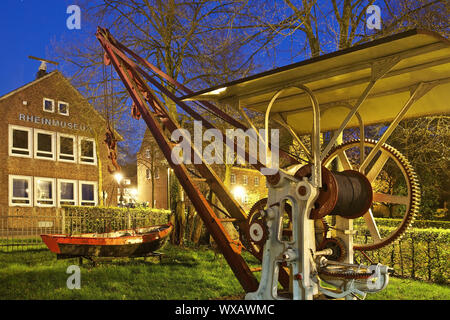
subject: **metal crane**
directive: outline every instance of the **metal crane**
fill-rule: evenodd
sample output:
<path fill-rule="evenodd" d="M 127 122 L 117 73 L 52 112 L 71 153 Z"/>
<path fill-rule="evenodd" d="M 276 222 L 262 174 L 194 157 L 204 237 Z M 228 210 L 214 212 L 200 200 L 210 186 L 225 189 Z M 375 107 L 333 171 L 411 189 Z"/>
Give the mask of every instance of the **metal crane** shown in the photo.
<path fill-rule="evenodd" d="M 363 299 L 367 293 L 376 292 L 386 287 L 392 268 L 379 264 L 364 265 L 353 263 L 354 251 L 376 250 L 398 240 L 412 223 L 420 205 L 420 190 L 416 174 L 406 158 L 386 142 L 401 120 L 428 115 L 449 113 L 450 75 L 450 50 L 449 41 L 435 33 L 419 30 L 413 30 L 196 92 L 192 91 L 172 78 L 119 42 L 105 29 L 99 27 L 96 35 L 105 52 L 104 61 L 106 65 L 112 64 L 133 100 L 132 114 L 136 119 L 143 118 L 178 179 L 246 293 L 246 299 L 315 299 L 321 294 L 330 298 Z M 190 101 L 237 128 L 247 130 L 256 127 L 243 111 L 243 106 L 265 115 L 264 142 L 269 156 L 273 150 L 269 140 L 270 120 L 276 121 L 288 130 L 309 161 L 303 162 L 288 150 L 280 150 L 280 155 L 288 160 L 290 166 L 273 171 L 266 158 L 250 162 L 257 171 L 266 171 L 268 198 L 259 200 L 247 214 L 186 135 L 174 142 L 170 135 L 180 128 L 158 97 L 157 90 L 207 129 L 215 129 L 214 125 L 189 106 Z M 403 206 L 403 219 L 390 234 L 383 234 L 377 227 L 372 210 L 374 204 L 380 202 Z M 382 193 L 375 184 L 389 162 L 401 172 L 405 187 L 402 194 Z M 220 219 L 197 185 L 199 177 L 206 181 L 225 209 L 231 219 Z M 192 171 L 183 163 L 173 161 L 173 149 L 183 141 L 188 143 L 194 164 L 198 177 L 192 177 Z M 257 280 L 241 254 L 244 247 L 262 262 L 261 280 Z M 379 123 L 389 123 L 378 142 L 364 138 L 365 126 Z M 251 155 L 244 146 L 231 139 L 224 133 L 220 133 L 223 141 L 249 159 Z M 241 113 L 247 124 L 239 122 L 210 101 L 220 105 L 230 105 Z M 359 139 L 337 143 L 345 128 L 358 128 Z M 232 221 L 239 231 L 240 240 L 233 240 L 222 224 Z M 361 221 L 367 230 L 366 237 L 359 237 L 353 227 L 353 221 Z M 323 132 L 334 132 L 327 144 L 320 139 Z M 307 148 L 300 137 L 310 134 L 311 148 Z M 183 94 L 178 96 L 161 84 L 161 80 Z"/>

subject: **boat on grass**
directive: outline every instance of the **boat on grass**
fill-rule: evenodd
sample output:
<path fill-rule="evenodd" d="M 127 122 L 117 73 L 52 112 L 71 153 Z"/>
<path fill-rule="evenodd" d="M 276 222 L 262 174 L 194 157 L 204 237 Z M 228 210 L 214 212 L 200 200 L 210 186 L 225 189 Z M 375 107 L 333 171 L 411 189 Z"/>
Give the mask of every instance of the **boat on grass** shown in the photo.
<path fill-rule="evenodd" d="M 174 226 L 170 223 L 168 224 L 104 233 L 90 233 L 74 235 L 54 234 L 43 234 L 40 236 L 51 252 L 56 253 L 58 258 L 83 257 L 144 257 L 150 255 L 154 252 L 162 247 L 167 241 L 170 234 Z"/>

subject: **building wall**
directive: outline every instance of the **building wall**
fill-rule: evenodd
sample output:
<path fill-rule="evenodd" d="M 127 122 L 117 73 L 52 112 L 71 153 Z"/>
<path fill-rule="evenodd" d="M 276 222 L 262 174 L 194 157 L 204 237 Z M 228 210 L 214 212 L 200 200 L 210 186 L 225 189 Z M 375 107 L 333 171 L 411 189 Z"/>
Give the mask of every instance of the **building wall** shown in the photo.
<path fill-rule="evenodd" d="M 149 167 L 141 163 L 142 164 L 138 164 L 138 202 L 148 202 L 150 207 L 153 202 L 155 208 L 165 209 L 169 209 L 168 196 L 168 170 L 167 166 L 158 166 L 157 169 L 159 173 L 159 176 L 155 178 L 154 200 L 152 197 L 152 180 L 147 178 L 146 171 Z"/>
<path fill-rule="evenodd" d="M 0 207 L 9 207 L 9 175 L 14 175 L 75 180 L 80 181 L 94 181 L 98 183 L 98 192 L 100 187 L 108 192 L 108 204 L 115 205 L 115 193 L 117 189 L 113 179 L 106 169 L 109 162 L 107 148 L 103 141 L 103 137 L 105 130 L 105 121 L 92 107 L 58 71 L 52 73 L 0 98 L 0 108 L 2 115 L 0 122 L 0 136 L 3 142 L 0 147 L 0 184 L 3 188 L 0 192 Z M 95 144 L 99 155 L 96 165 L 64 162 L 44 159 L 28 158 L 9 155 L 9 125 L 13 125 L 70 135 L 97 139 Z M 43 111 L 43 97 L 55 100 L 55 109 L 59 100 L 69 104 L 69 115 L 60 115 L 56 110 L 52 113 Z M 43 209 L 35 207 L 33 202 L 33 208 L 16 206 L 10 207 L 8 211 L 44 214 L 54 208 Z M 99 183 L 99 165 L 101 169 L 102 183 Z M 98 199 L 97 203 L 100 202 L 101 195 L 97 195 Z M 88 128 L 94 128 L 95 133 Z"/>
<path fill-rule="evenodd" d="M 268 191 L 266 185 L 266 180 L 265 176 L 258 171 L 253 169 L 240 167 L 232 167 L 231 174 L 235 176 L 235 182 L 231 181 L 230 188 L 231 192 L 234 193 L 236 187 L 244 187 L 246 196 L 245 199 L 238 199 L 238 200 L 245 210 L 248 212 L 254 203 L 268 195 Z M 258 184 L 255 184 L 255 178 L 258 178 Z M 247 177 L 247 183 L 245 183 L 245 177 Z"/>

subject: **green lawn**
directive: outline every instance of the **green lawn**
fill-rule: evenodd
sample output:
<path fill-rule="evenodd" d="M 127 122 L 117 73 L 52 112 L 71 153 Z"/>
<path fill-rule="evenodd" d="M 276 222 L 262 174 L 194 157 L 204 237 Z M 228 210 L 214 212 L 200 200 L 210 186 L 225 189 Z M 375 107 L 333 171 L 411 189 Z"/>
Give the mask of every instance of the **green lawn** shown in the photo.
<path fill-rule="evenodd" d="M 86 264 L 81 267 L 81 290 L 69 290 L 66 286 L 66 281 L 69 276 L 66 272 L 67 266 L 78 263 L 76 259 L 64 260 L 56 260 L 55 255 L 47 251 L 0 253 L 0 299 L 151 299 L 155 300 L 198 299 L 207 299 L 239 295 L 243 293 L 242 289 L 223 258 L 219 256 L 214 260 L 214 253 L 210 250 L 203 248 L 197 250 L 168 246 L 163 250 L 166 254 L 160 264 L 158 258 L 128 260 L 124 259 L 104 262 L 95 267 Z M 433 300 L 440 299 L 450 299 L 450 287 L 416 281 L 397 279 L 393 278 L 386 290 L 376 294 L 368 295 L 368 299 L 410 300 L 415 299 Z"/>

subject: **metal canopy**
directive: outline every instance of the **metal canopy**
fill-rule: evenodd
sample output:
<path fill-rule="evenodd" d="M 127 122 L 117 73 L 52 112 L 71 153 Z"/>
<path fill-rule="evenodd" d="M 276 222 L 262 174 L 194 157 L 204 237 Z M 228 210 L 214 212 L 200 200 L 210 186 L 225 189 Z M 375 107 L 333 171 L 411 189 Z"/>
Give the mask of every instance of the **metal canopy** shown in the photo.
<path fill-rule="evenodd" d="M 403 118 L 414 118 L 427 115 L 450 114 L 450 41 L 436 33 L 415 29 L 350 48 L 276 69 L 184 96 L 182 100 L 210 100 L 234 106 L 247 108 L 265 113 L 272 98 L 279 90 L 284 89 L 273 105 L 271 111 L 271 117 L 276 119 L 281 117 L 298 133 L 310 133 L 312 128 L 313 118 L 310 98 L 305 92 L 292 86 L 303 85 L 312 90 L 320 105 L 320 121 L 321 131 L 337 130 L 360 98 L 363 102 L 357 111 L 366 125 L 393 121 L 420 82 L 432 89 L 418 98 Z M 354 127 L 359 125 L 357 117 L 352 117 L 346 127 Z"/>

